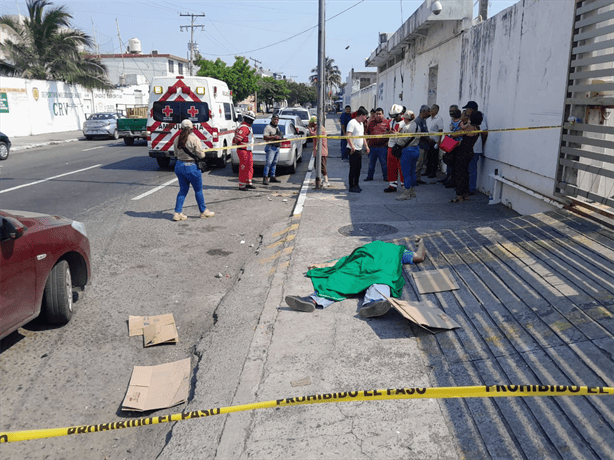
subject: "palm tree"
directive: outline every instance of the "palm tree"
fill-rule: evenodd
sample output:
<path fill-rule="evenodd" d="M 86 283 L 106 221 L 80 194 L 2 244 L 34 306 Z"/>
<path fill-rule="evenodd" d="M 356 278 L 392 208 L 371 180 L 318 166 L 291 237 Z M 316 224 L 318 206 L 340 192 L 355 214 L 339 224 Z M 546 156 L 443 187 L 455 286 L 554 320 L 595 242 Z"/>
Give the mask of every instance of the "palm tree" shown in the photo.
<path fill-rule="evenodd" d="M 27 0 L 28 17 L 22 20 L 13 16 L 4 15 L 0 17 L 0 24 L 7 26 L 16 38 L 5 40 L 0 46 L 11 62 L 0 62 L 0 74 L 16 76 L 33 79 L 50 80 L 57 80 L 69 83 L 76 83 L 89 88 L 109 88 L 111 84 L 106 80 L 107 68 L 96 58 L 87 58 L 81 52 L 86 48 L 92 47 L 93 42 L 90 36 L 81 31 L 69 28 L 72 17 L 63 6 L 51 8 L 52 2 L 45 0 Z"/>
<path fill-rule="evenodd" d="M 326 95 L 333 92 L 333 88 L 338 88 L 341 83 L 341 73 L 338 66 L 334 65 L 334 59 L 327 57 L 325 59 L 324 79 Z M 318 75 L 318 68 L 317 66 L 311 70 L 312 74 L 309 78 L 310 82 L 315 85 L 317 83 Z"/>

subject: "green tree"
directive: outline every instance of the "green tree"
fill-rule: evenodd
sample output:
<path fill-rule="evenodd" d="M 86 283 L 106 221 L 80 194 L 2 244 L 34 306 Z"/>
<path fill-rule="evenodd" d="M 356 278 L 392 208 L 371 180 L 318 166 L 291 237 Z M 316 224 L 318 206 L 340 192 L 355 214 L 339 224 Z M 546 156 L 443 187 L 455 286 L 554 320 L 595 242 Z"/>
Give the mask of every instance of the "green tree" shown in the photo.
<path fill-rule="evenodd" d="M 326 99 L 330 94 L 334 93 L 341 83 L 341 73 L 338 66 L 334 65 L 334 59 L 327 57 L 325 59 L 324 78 Z M 318 74 L 318 68 L 317 66 L 311 70 L 312 74 L 309 79 L 312 85 L 316 86 L 317 82 Z"/>
<path fill-rule="evenodd" d="M 267 106 L 272 106 L 276 101 L 279 102 L 286 100 L 290 93 L 286 81 L 282 80 L 277 80 L 272 77 L 262 77 L 258 83 L 258 96 L 259 100 L 264 101 Z"/>
<path fill-rule="evenodd" d="M 289 94 L 287 99 L 290 106 L 297 104 L 302 105 L 306 103 L 315 102 L 317 99 L 317 92 L 314 86 L 308 85 L 304 83 L 286 82 L 289 90 Z"/>
<path fill-rule="evenodd" d="M 0 46 L 7 56 L 9 63 L 0 63 L 0 74 L 16 76 L 33 79 L 54 80 L 79 84 L 88 88 L 110 88 L 111 86 L 107 79 L 107 69 L 98 58 L 84 56 L 83 49 L 92 47 L 93 42 L 90 36 L 69 26 L 72 15 L 68 13 L 64 6 L 52 7 L 53 3 L 47 0 L 27 0 L 28 17 L 21 21 L 13 16 L 6 15 L 0 16 L 0 24 L 5 26 L 18 38 L 5 40 Z"/>
<path fill-rule="evenodd" d="M 233 99 L 235 103 L 243 100 L 257 90 L 257 83 L 260 78 L 255 70 L 249 66 L 249 61 L 244 57 L 236 55 L 234 64 L 230 67 L 219 58 L 213 61 L 200 58 L 196 61 L 196 65 L 200 67 L 196 75 L 215 78 L 226 82 L 229 88 L 233 93 Z"/>

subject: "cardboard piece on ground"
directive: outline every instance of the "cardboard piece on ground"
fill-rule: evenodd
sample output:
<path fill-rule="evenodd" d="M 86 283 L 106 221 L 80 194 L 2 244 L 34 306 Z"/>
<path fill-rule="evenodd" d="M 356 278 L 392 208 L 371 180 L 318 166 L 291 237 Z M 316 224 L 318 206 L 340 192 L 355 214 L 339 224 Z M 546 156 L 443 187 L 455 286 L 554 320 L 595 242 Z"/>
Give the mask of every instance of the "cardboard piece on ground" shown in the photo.
<path fill-rule="evenodd" d="M 460 325 L 452 319 L 430 301 L 421 302 L 411 301 L 406 301 L 394 298 L 386 297 L 391 303 L 394 308 L 401 313 L 404 317 L 430 332 L 435 333 L 429 328 L 452 330 L 450 329 L 460 328 Z"/>
<path fill-rule="evenodd" d="M 417 272 L 411 272 L 420 294 L 448 291 L 459 289 L 458 285 L 452 274 L 448 268 L 446 268 L 439 270 L 429 270 Z"/>
<path fill-rule="evenodd" d="M 143 317 L 137 316 L 129 316 L 129 335 L 133 336 L 144 335 L 144 347 L 165 343 L 178 343 L 178 335 L 173 313 L 155 316 L 147 316 Z"/>
<path fill-rule="evenodd" d="M 172 407 L 186 401 L 189 393 L 191 369 L 191 358 L 186 359 L 170 363 L 154 366 L 134 366 L 128 389 L 122 405 L 122 410 L 141 411 L 147 411 Z"/>

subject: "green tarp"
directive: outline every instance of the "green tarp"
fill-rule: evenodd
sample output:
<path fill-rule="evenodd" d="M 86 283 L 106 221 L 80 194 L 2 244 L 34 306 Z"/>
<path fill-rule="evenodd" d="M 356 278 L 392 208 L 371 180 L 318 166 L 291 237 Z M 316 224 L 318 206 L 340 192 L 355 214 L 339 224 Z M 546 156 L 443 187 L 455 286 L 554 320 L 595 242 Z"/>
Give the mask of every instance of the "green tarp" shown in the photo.
<path fill-rule="evenodd" d="M 400 297 L 405 281 L 402 274 L 402 256 L 406 248 L 395 244 L 378 241 L 374 241 L 356 249 L 349 255 L 342 258 L 332 267 L 320 268 L 315 268 L 308 271 L 307 276 L 311 278 L 315 290 L 321 297 L 337 301 L 341 301 L 352 295 L 358 294 L 364 291 L 373 284 L 384 284 L 390 286 L 392 297 Z"/>

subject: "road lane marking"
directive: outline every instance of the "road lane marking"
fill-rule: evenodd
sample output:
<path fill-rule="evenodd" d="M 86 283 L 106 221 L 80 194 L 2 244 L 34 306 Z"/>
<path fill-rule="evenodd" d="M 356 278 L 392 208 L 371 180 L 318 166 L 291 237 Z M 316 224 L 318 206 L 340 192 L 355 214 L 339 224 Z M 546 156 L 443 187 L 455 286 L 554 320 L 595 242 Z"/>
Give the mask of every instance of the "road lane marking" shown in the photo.
<path fill-rule="evenodd" d="M 156 192 L 173 183 L 178 181 L 178 179 L 176 178 L 163 184 L 155 188 L 136 197 L 132 198 L 132 200 L 138 200 Z"/>
<path fill-rule="evenodd" d="M 21 185 L 0 191 L 0 194 L 16 190 L 21 188 L 38 184 L 55 179 L 69 175 L 85 171 L 102 166 L 102 164 L 99 164 L 92 166 L 78 170 L 69 172 L 37 181 Z"/>
<path fill-rule="evenodd" d="M 99 147 L 95 147 L 87 149 L 82 150 L 83 152 L 92 150 L 97 149 L 103 148 L 107 146 L 97 146 Z"/>
<path fill-rule="evenodd" d="M 297 216 L 301 214 L 303 209 L 310 183 L 312 172 L 314 165 L 315 161 L 315 157 L 312 156 L 308 167 L 308 171 L 306 175 L 303 183 L 294 209 L 293 216 Z"/>

